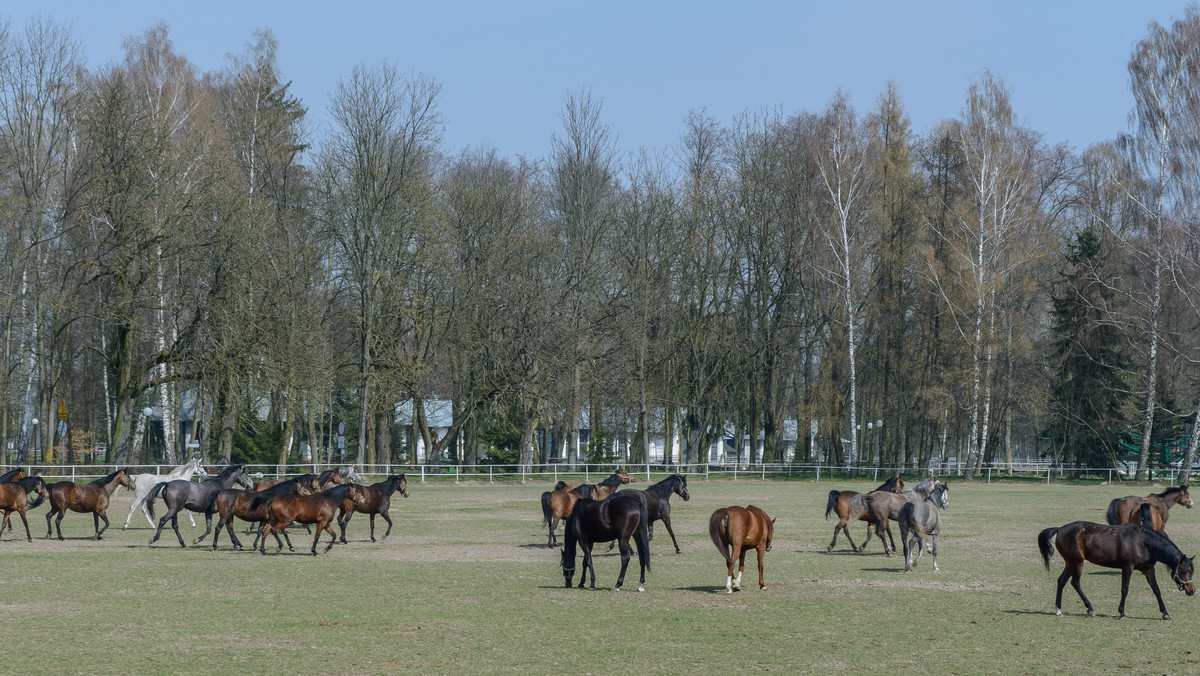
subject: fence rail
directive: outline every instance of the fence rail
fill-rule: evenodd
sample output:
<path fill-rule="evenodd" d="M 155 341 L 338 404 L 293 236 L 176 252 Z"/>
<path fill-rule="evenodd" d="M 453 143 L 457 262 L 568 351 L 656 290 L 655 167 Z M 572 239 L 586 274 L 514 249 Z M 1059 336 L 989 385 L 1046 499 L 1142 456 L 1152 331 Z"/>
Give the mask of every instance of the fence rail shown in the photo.
<path fill-rule="evenodd" d="M 746 479 L 781 479 L 838 480 L 857 479 L 878 482 L 896 474 L 915 476 L 930 471 L 939 476 L 964 476 L 960 465 L 944 465 L 922 470 L 911 467 L 858 467 L 839 465 L 795 463 L 762 464 L 725 464 L 713 463 L 682 466 L 657 463 L 616 463 L 571 465 L 552 463 L 527 466 L 428 464 L 390 464 L 356 465 L 359 473 L 368 476 L 385 476 L 403 472 L 416 481 L 459 481 L 517 482 L 540 481 L 557 482 L 561 477 L 595 483 L 620 467 L 641 480 L 649 482 L 656 475 L 663 476 L 676 472 L 692 477 Z M 1108 467 L 1096 468 L 1065 467 L 1041 462 L 1021 462 L 1008 465 L 988 465 L 977 470 L 976 479 L 990 483 L 995 480 L 1037 480 L 1049 483 L 1054 480 L 1109 482 L 1132 479 L 1132 473 L 1123 468 Z M 100 478 L 115 470 L 115 466 L 96 464 L 72 465 L 28 465 L 19 465 L 32 473 L 75 481 Z M 247 465 L 247 471 L 256 478 L 295 476 L 307 472 L 319 472 L 337 465 L 317 464 L 287 465 Z M 1151 469 L 1150 479 L 1174 484 L 1181 472 L 1173 468 Z M 155 464 L 151 465 L 126 465 L 136 473 L 167 474 L 173 469 L 172 465 Z M 0 464 L 0 472 L 18 467 Z"/>

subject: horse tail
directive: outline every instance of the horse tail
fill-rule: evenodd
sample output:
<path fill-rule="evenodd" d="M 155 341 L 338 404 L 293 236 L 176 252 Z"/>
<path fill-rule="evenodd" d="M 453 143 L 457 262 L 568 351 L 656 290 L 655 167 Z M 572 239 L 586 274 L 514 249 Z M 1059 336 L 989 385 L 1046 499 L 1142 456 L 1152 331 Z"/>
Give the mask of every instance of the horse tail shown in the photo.
<path fill-rule="evenodd" d="M 552 493 L 551 491 L 542 492 L 541 499 L 541 503 L 543 515 L 543 523 L 547 525 L 551 523 L 552 513 L 552 507 L 551 503 Z"/>
<path fill-rule="evenodd" d="M 1038 544 L 1046 569 L 1049 570 L 1050 560 L 1053 553 L 1053 548 L 1052 541 L 1056 535 L 1059 529 L 1058 527 L 1053 527 L 1042 530 L 1038 537 Z"/>
<path fill-rule="evenodd" d="M 830 515 L 836 507 L 841 491 L 836 490 L 832 490 L 829 492 L 827 506 L 825 514 L 825 518 L 828 519 Z"/>
<path fill-rule="evenodd" d="M 1109 525 L 1118 525 L 1121 523 L 1119 513 L 1119 507 L 1122 501 L 1120 498 L 1111 501 L 1106 514 L 1106 520 Z"/>
<path fill-rule="evenodd" d="M 156 499 L 169 483 L 164 481 L 157 484 L 150 490 L 144 502 L 151 519 L 155 519 L 154 504 Z"/>
<path fill-rule="evenodd" d="M 649 519 L 646 501 L 642 500 L 638 500 L 639 518 L 639 523 L 636 535 L 636 539 L 639 562 L 646 571 L 651 570 L 650 561 L 650 550 L 648 528 Z"/>
<path fill-rule="evenodd" d="M 40 493 L 34 493 L 33 497 L 27 504 L 27 509 L 32 509 L 36 508 L 42 504 L 45 500 L 45 496 Z"/>
<path fill-rule="evenodd" d="M 722 508 L 715 511 L 710 518 L 710 523 L 709 527 L 711 539 L 726 561 L 727 566 L 732 564 L 732 560 L 729 552 L 727 533 L 728 525 L 728 513 L 726 508 Z"/>
<path fill-rule="evenodd" d="M 1139 515 L 1142 526 L 1151 530 L 1155 530 L 1154 525 L 1154 519 L 1153 508 L 1149 502 L 1143 502 L 1140 507 Z"/>

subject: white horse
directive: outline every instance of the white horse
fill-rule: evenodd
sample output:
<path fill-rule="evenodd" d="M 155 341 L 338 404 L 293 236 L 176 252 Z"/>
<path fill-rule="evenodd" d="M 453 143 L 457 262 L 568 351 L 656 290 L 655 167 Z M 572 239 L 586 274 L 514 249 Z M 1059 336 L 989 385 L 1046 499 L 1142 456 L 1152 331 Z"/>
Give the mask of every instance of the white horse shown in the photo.
<path fill-rule="evenodd" d="M 123 530 L 127 530 L 133 513 L 140 506 L 152 528 L 156 525 L 146 504 L 147 497 L 158 484 L 178 479 L 189 480 L 198 473 L 202 478 L 208 476 L 201 466 L 201 458 L 194 458 L 188 462 L 176 468 L 166 475 L 154 475 L 146 473 L 131 476 L 135 486 L 135 498 L 130 508 Z M 194 528 L 196 524 L 190 512 L 187 513 Z"/>

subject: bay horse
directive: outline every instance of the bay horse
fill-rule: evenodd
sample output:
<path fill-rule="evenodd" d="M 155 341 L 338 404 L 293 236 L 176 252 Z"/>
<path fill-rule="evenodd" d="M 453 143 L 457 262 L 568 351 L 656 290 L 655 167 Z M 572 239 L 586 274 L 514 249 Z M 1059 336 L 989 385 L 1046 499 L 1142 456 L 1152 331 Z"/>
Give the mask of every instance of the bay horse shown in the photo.
<path fill-rule="evenodd" d="M 161 495 L 168 510 L 159 521 L 156 532 L 148 544 L 152 544 L 158 540 L 167 521 L 170 520 L 181 547 L 187 547 L 178 529 L 178 513 L 185 509 L 204 514 L 206 522 L 206 531 L 194 540 L 193 544 L 197 544 L 205 538 L 212 529 L 212 515 L 217 511 L 216 498 L 220 491 L 230 488 L 236 483 L 248 489 L 253 486 L 245 469 L 245 464 L 229 465 L 218 474 L 198 483 L 181 480 L 174 480 L 157 485 L 148 496 L 147 501 L 152 507 L 153 501 Z"/>
<path fill-rule="evenodd" d="M 258 538 L 262 533 L 262 526 L 267 519 L 266 503 L 270 496 L 292 494 L 308 495 L 315 492 L 319 489 L 318 474 L 308 474 L 282 481 L 259 492 L 254 492 L 233 488 L 229 488 L 219 491 L 216 498 L 216 505 L 219 518 L 214 534 L 212 549 L 216 551 L 221 528 L 226 529 L 235 548 L 242 551 L 243 546 L 234 532 L 232 521 L 236 517 L 248 522 L 252 525 L 259 524 L 258 533 L 250 549 L 257 549 Z M 285 529 L 283 535 L 288 541 L 289 548 L 293 547 Z"/>
<path fill-rule="evenodd" d="M 844 532 L 852 550 L 857 552 L 862 550 L 855 546 L 849 532 L 848 527 L 849 522 L 857 520 L 867 521 L 867 532 L 863 547 L 870 538 L 872 525 L 869 514 L 866 494 L 853 491 L 846 491 L 830 490 L 828 496 L 825 518 L 828 519 L 831 513 L 836 513 L 839 518 L 839 522 L 835 527 L 833 537 L 826 551 L 831 551 L 835 546 L 840 532 Z M 897 475 L 890 478 L 871 492 L 886 492 L 899 493 L 904 490 L 904 481 Z M 890 550 L 895 551 L 894 539 Z"/>
<path fill-rule="evenodd" d="M 3 512 L 3 517 L 0 521 L 0 532 L 7 525 L 11 530 L 10 514 L 15 511 L 19 514 L 25 527 L 28 542 L 33 542 L 26 515 L 26 510 L 38 507 L 49 494 L 44 478 L 40 476 L 28 476 L 15 481 L 0 484 L 0 512 Z M 36 495 L 31 502 L 28 497 L 31 492 Z"/>
<path fill-rule="evenodd" d="M 324 551 L 328 552 L 336 542 L 337 536 L 330 524 L 335 520 L 337 511 L 347 499 L 357 505 L 364 501 L 362 487 L 356 484 L 347 484 L 310 495 L 281 495 L 270 497 L 267 503 L 268 521 L 259 539 L 259 552 L 265 556 L 265 543 L 267 534 L 276 534 L 292 523 L 313 524 L 317 526 L 311 552 L 315 557 L 317 553 L 316 548 L 323 531 L 329 533 L 331 538 Z M 282 550 L 282 542 L 277 550 Z"/>
<path fill-rule="evenodd" d="M 338 520 L 341 532 L 341 542 L 346 544 L 345 532 L 348 524 L 354 513 L 362 513 L 370 515 L 370 542 L 376 542 L 374 534 L 375 519 L 376 515 L 381 516 L 388 524 L 386 532 L 379 539 L 385 539 L 390 533 L 393 523 L 388 514 L 391 497 L 397 490 L 405 498 L 409 497 L 406 478 L 403 473 L 387 477 L 384 481 L 362 487 L 364 502 L 350 505 L 350 508 L 339 511 Z"/>
<path fill-rule="evenodd" d="M 924 536 L 930 536 L 932 541 L 933 570 L 938 571 L 937 558 L 941 521 L 940 511 L 948 509 L 948 487 L 945 483 L 937 482 L 932 492 L 922 501 L 907 502 L 900 508 L 897 519 L 902 538 L 905 560 L 905 572 L 911 572 L 925 551 Z M 919 549 L 915 560 L 912 556 L 914 543 Z M 909 537 L 910 530 L 913 534 L 910 541 Z"/>
<path fill-rule="evenodd" d="M 638 592 L 645 591 L 645 574 L 650 568 L 650 557 L 647 504 L 640 498 L 626 493 L 619 493 L 604 500 L 580 499 L 575 503 L 574 508 L 564 527 L 564 545 L 561 557 L 561 565 L 566 587 L 570 588 L 576 565 L 576 545 L 583 551 L 583 569 L 578 587 L 583 588 L 590 569 L 591 575 L 590 589 L 595 589 L 596 576 L 592 554 L 593 543 L 614 539 L 618 540 L 621 558 L 621 569 L 613 591 L 619 591 L 623 583 L 631 555 L 630 539 L 635 538 L 640 569 Z"/>
<path fill-rule="evenodd" d="M 735 506 L 717 509 L 710 517 L 709 530 L 713 543 L 725 559 L 727 566 L 726 593 L 730 594 L 735 591 L 739 591 L 747 552 L 751 549 L 756 549 L 760 589 L 766 589 L 763 574 L 765 553 L 771 550 L 775 520 L 770 518 L 763 510 L 753 505 L 745 507 Z M 733 575 L 735 559 L 739 562 L 736 580 Z"/>
<path fill-rule="evenodd" d="M 885 555 L 890 557 L 894 547 L 889 521 L 897 519 L 901 507 L 910 502 L 920 502 L 926 499 L 938 485 L 945 485 L 932 476 L 924 479 L 911 488 L 896 493 L 877 491 L 866 494 L 868 514 L 865 518 L 869 521 L 871 530 L 868 530 L 868 536 L 859 551 L 864 551 L 870 539 L 872 529 L 883 543 Z M 892 549 L 888 549 L 888 542 L 884 540 L 885 532 L 889 541 L 892 541 Z"/>
<path fill-rule="evenodd" d="M 569 490 L 554 490 L 548 498 L 543 497 L 542 503 L 544 519 L 543 523 L 548 525 L 549 529 L 547 548 L 558 546 L 556 531 L 559 522 L 567 519 L 571 514 L 576 501 L 583 498 L 603 500 L 617 490 L 620 485 L 636 482 L 636 478 L 628 474 L 623 469 L 619 469 L 598 484 L 583 484 Z"/>
<path fill-rule="evenodd" d="M 1193 504 L 1190 498 L 1187 484 L 1175 487 L 1169 487 L 1163 492 L 1144 497 L 1136 496 L 1128 496 L 1111 500 L 1106 515 L 1106 520 L 1109 525 L 1116 525 L 1126 523 L 1142 523 L 1139 515 L 1141 504 L 1149 504 L 1154 512 L 1153 524 L 1142 524 L 1162 533 L 1169 516 L 1169 510 L 1173 505 L 1180 504 L 1191 510 Z"/>
<path fill-rule="evenodd" d="M 133 490 L 133 483 L 125 469 L 121 468 L 101 478 L 85 484 L 78 484 L 68 481 L 61 481 L 51 485 L 49 497 L 51 507 L 46 516 L 47 526 L 47 539 L 51 538 L 51 520 L 57 515 L 54 525 L 58 531 L 58 540 L 64 540 L 61 531 L 61 522 L 67 510 L 83 513 L 93 513 L 96 540 L 102 539 L 102 534 L 110 525 L 106 513 L 111 495 L 118 485 Z M 105 526 L 100 528 L 99 523 L 102 518 Z"/>
<path fill-rule="evenodd" d="M 155 527 L 154 516 L 151 506 L 147 506 L 146 501 L 150 493 L 158 484 L 178 479 L 190 480 L 194 474 L 205 478 L 209 474 L 202 468 L 200 458 L 193 459 L 177 467 L 167 474 L 163 475 L 158 475 L 143 473 L 131 476 L 134 486 L 134 498 L 122 530 L 127 530 L 132 516 L 137 508 L 141 507 L 151 527 Z M 192 526 L 196 525 L 189 511 L 188 515 Z"/>
<path fill-rule="evenodd" d="M 1088 561 L 1104 567 L 1122 569 L 1121 596 L 1119 607 L 1120 619 L 1125 619 L 1125 603 L 1133 570 L 1142 571 L 1154 593 L 1164 620 L 1170 620 L 1155 575 L 1155 565 L 1160 562 L 1167 566 L 1176 585 L 1189 596 L 1196 594 L 1193 582 L 1194 557 L 1189 558 L 1165 535 L 1136 524 L 1109 525 L 1082 521 L 1076 521 L 1057 528 L 1047 528 L 1038 534 L 1038 545 L 1047 571 L 1053 553 L 1051 541 L 1065 561 L 1064 569 L 1058 578 L 1055 605 L 1057 615 L 1062 615 L 1062 593 L 1068 578 L 1085 605 L 1089 616 L 1094 616 L 1094 607 L 1081 589 L 1080 583 L 1084 562 Z"/>
<path fill-rule="evenodd" d="M 643 490 L 628 491 L 630 494 L 641 498 L 647 503 L 649 538 L 652 542 L 653 537 L 654 521 L 662 520 L 672 539 L 677 554 L 681 552 L 670 521 L 670 497 L 675 494 L 680 495 L 686 502 L 691 498 L 687 488 L 686 477 L 676 473 Z M 615 539 L 609 546 L 609 552 L 616 546 Z"/>

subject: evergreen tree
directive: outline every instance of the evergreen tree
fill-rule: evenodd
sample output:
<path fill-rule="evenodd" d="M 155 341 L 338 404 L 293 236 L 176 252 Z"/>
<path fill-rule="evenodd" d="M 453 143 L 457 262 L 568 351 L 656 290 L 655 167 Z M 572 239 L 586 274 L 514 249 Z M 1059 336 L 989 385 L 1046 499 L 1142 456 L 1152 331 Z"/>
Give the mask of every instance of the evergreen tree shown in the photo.
<path fill-rule="evenodd" d="M 1086 467 L 1109 466 L 1117 459 L 1119 435 L 1127 423 L 1121 411 L 1128 393 L 1123 379 L 1128 359 L 1122 351 L 1122 341 L 1117 324 L 1110 317 L 1115 290 L 1103 280 L 1109 277 L 1104 270 L 1107 254 L 1102 238 L 1095 230 L 1085 229 L 1077 233 L 1065 256 L 1066 265 L 1053 300 L 1054 364 L 1058 377 L 1051 390 L 1051 422 L 1049 432 L 1057 456 L 1063 461 Z"/>

